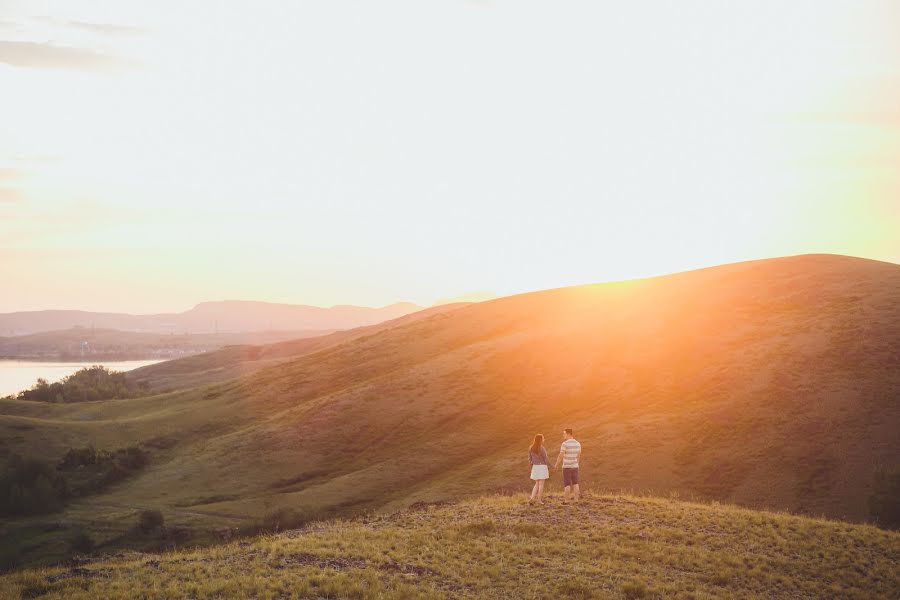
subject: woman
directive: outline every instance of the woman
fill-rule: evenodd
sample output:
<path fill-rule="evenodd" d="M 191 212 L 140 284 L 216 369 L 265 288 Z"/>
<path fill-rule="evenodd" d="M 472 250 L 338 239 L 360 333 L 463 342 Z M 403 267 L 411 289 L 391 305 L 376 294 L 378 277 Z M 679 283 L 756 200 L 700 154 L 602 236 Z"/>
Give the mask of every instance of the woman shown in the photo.
<path fill-rule="evenodd" d="M 530 502 L 536 502 L 543 505 L 542 496 L 545 481 L 549 478 L 549 460 L 547 452 L 543 445 L 544 438 L 542 434 L 537 434 L 534 438 L 533 443 L 529 449 L 529 461 L 532 466 L 531 473 L 531 479 L 535 481 L 531 495 Z"/>

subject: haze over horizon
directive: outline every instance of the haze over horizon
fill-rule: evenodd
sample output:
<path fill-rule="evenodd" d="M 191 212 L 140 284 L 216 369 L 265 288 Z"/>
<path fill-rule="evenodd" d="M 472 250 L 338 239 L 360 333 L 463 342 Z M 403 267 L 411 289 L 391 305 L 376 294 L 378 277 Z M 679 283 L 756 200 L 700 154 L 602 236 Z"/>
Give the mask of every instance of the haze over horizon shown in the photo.
<path fill-rule="evenodd" d="M 900 262 L 900 35 L 900 7 L 890 2 L 637 3 L 625 6 L 501 1 L 257 3 L 14 0 L 0 5 L 0 87 L 5 93 L 0 131 L 0 312 L 57 308 L 136 313 L 179 312 L 204 301 L 226 298 L 298 304 L 383 306 L 404 300 L 426 306 L 476 289 L 501 295 L 585 283 L 631 279 L 738 261 L 805 253 L 833 253 Z"/>

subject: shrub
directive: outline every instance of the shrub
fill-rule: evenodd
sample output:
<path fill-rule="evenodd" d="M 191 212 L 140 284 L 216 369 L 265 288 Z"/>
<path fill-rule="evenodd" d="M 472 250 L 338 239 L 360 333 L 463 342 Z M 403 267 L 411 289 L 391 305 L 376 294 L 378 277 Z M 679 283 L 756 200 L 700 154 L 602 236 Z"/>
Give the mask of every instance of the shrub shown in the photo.
<path fill-rule="evenodd" d="M 48 463 L 32 458 L 27 458 L 12 453 L 0 470 L 0 514 L 38 514 L 60 510 L 68 494 L 67 482 Z"/>
<path fill-rule="evenodd" d="M 174 543 L 184 543 L 193 537 L 193 532 L 190 527 L 184 526 L 171 526 L 166 528 L 166 538 Z"/>
<path fill-rule="evenodd" d="M 141 531 L 145 533 L 149 533 L 163 527 L 164 523 L 164 519 L 162 513 L 157 510 L 145 510 L 140 513 L 138 521 L 138 526 Z"/>
<path fill-rule="evenodd" d="M 579 579 L 569 579 L 558 585 L 558 596 L 564 598 L 569 598 L 581 600 L 587 600 L 595 597 L 593 587 L 587 583 Z"/>
<path fill-rule="evenodd" d="M 295 529 L 303 526 L 315 519 L 315 514 L 294 509 L 283 508 L 266 514 L 262 519 L 238 529 L 238 535 L 251 536 L 266 533 L 276 532 L 288 529 Z"/>
<path fill-rule="evenodd" d="M 123 372 L 111 371 L 102 366 L 97 365 L 82 369 L 58 382 L 51 384 L 40 377 L 31 389 L 20 392 L 17 397 L 20 400 L 65 403 L 108 399 L 115 398 L 134 398 L 148 393 L 148 387 L 146 382 L 135 383 L 129 380 Z"/>
<path fill-rule="evenodd" d="M 118 449 L 113 452 L 102 450 L 96 450 L 92 445 L 83 448 L 69 449 L 56 466 L 58 470 L 71 473 L 72 480 L 78 483 L 73 484 L 73 495 L 83 495 L 100 491 L 112 484 L 126 478 L 132 473 L 141 469 L 149 462 L 149 454 L 138 446 L 134 446 Z"/>
<path fill-rule="evenodd" d="M 97 492 L 143 468 L 148 463 L 149 454 L 137 445 L 110 452 L 88 446 L 83 448 L 70 448 L 54 466 L 38 459 L 11 454 L 0 465 L 0 515 L 41 514 L 60 510 L 71 497 Z"/>
<path fill-rule="evenodd" d="M 70 539 L 69 544 L 72 551 L 78 553 L 86 554 L 92 552 L 95 547 L 95 543 L 92 537 L 84 531 L 79 531 Z"/>
<path fill-rule="evenodd" d="M 647 597 L 647 589 L 644 583 L 637 581 L 631 581 L 623 584 L 621 588 L 622 592 L 626 598 L 630 600 Z"/>

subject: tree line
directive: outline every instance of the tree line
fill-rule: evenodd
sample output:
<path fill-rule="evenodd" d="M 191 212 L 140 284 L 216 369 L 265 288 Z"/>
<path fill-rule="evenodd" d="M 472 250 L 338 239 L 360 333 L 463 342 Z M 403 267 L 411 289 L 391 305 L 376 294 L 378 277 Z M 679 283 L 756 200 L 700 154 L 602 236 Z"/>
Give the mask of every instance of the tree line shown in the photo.
<path fill-rule="evenodd" d="M 56 464 L 30 457 L 24 457 L 18 454 L 11 454 L 0 468 L 0 515 L 11 516 L 54 512 L 63 508 L 70 499 L 96 493 L 144 468 L 150 459 L 148 453 L 137 445 L 112 451 L 98 450 L 91 446 L 81 448 L 70 448 Z"/>
<path fill-rule="evenodd" d="M 34 386 L 17 394 L 15 399 L 30 401 L 57 403 L 66 403 L 121 398 L 132 398 L 145 395 L 150 391 L 147 382 L 136 382 L 129 380 L 124 372 L 110 370 L 100 365 L 95 365 L 80 370 L 58 382 L 50 384 L 44 378 L 39 378 Z"/>

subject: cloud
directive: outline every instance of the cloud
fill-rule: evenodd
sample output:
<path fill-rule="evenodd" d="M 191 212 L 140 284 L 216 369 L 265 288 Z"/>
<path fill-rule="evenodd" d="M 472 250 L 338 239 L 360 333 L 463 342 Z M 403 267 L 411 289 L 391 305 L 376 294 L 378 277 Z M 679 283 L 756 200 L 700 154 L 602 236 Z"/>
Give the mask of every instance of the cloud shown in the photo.
<path fill-rule="evenodd" d="M 108 23 L 96 23 L 73 20 L 61 19 L 48 16 L 42 16 L 33 18 L 56 26 L 77 29 L 101 35 L 112 36 L 123 36 L 140 35 L 146 33 L 146 29 L 134 26 Z"/>
<path fill-rule="evenodd" d="M 117 69 L 128 66 L 129 62 L 116 57 L 86 49 L 66 46 L 60 46 L 48 43 L 5 41 L 0 41 L 0 63 L 5 63 L 17 67 L 51 69 L 98 71 Z"/>

